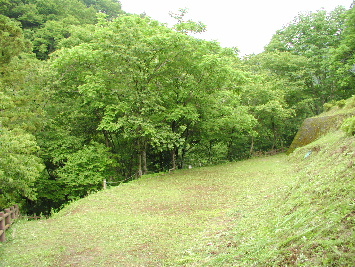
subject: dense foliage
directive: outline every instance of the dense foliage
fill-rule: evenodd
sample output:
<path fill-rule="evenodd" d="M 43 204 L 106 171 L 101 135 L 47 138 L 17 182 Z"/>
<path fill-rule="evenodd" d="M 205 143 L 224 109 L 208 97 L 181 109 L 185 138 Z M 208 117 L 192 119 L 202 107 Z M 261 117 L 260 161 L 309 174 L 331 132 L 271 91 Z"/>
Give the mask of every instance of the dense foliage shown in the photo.
<path fill-rule="evenodd" d="M 340 7 L 329 13 L 323 10 L 313 13 L 301 14 L 275 34 L 263 53 L 241 59 L 236 50 L 190 36 L 190 32 L 203 32 L 205 28 L 204 24 L 185 19 L 186 10 L 180 10 L 180 14 L 171 14 L 178 22 L 172 29 L 143 15 L 129 15 L 122 11 L 120 3 L 115 0 L 28 0 L 0 1 L 0 173 L 1 189 L 0 208 L 21 201 L 30 212 L 47 212 L 73 199 L 79 198 L 101 188 L 103 179 L 113 182 L 128 180 L 144 174 L 247 158 L 257 152 L 282 149 L 288 146 L 303 119 L 321 112 L 324 104 L 351 96 L 354 83 L 354 51 L 353 24 L 355 9 L 346 10 Z"/>

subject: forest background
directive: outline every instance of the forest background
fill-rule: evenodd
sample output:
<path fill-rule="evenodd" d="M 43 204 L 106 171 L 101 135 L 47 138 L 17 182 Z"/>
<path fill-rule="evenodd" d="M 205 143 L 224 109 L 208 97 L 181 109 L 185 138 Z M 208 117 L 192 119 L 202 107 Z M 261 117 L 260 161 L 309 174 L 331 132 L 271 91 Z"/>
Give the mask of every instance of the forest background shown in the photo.
<path fill-rule="evenodd" d="M 273 150 L 285 150 L 290 144 L 298 128 L 304 119 L 318 114 L 334 105 L 342 106 L 354 93 L 355 73 L 355 8 L 338 7 L 330 13 L 324 10 L 300 14 L 275 34 L 263 53 L 240 58 L 237 49 L 221 47 L 219 43 L 199 39 L 188 34 L 206 31 L 205 24 L 185 19 L 186 9 L 172 15 L 177 23 L 171 28 L 144 15 L 131 15 L 123 11 L 119 2 L 114 0 L 0 0 L 0 210 L 18 202 L 29 213 L 49 213 L 65 204 L 102 188 L 102 181 L 119 182 L 131 180 L 150 172 L 159 172 L 192 166 L 209 165 L 248 158 L 257 153 Z"/>

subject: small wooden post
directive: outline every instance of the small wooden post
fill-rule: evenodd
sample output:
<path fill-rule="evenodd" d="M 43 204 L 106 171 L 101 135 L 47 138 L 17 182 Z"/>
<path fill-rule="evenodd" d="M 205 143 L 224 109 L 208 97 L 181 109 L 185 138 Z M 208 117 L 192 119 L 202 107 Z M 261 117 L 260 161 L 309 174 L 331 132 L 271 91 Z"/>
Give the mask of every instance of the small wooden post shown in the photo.
<path fill-rule="evenodd" d="M 15 211 L 15 219 L 19 218 L 20 216 L 19 207 L 16 203 L 16 205 L 14 205 Z"/>
<path fill-rule="evenodd" d="M 5 216 L 4 212 L 0 212 L 0 242 L 5 242 Z"/>
<path fill-rule="evenodd" d="M 0 242 L 5 242 L 6 240 L 5 233 L 8 228 L 10 228 L 11 224 L 19 217 L 19 209 L 18 205 L 15 205 L 9 208 L 5 209 L 4 208 L 4 212 L 0 212 Z"/>
<path fill-rule="evenodd" d="M 105 178 L 103 181 L 103 189 L 106 190 L 107 188 L 107 183 Z"/>
<path fill-rule="evenodd" d="M 4 208 L 5 214 L 5 230 L 10 227 L 11 223 L 11 209 L 9 208 L 5 209 Z"/>
<path fill-rule="evenodd" d="M 11 223 L 15 220 L 16 216 L 15 218 L 16 215 L 15 213 L 16 211 L 15 206 L 11 206 L 13 207 L 10 207 L 10 215 Z"/>

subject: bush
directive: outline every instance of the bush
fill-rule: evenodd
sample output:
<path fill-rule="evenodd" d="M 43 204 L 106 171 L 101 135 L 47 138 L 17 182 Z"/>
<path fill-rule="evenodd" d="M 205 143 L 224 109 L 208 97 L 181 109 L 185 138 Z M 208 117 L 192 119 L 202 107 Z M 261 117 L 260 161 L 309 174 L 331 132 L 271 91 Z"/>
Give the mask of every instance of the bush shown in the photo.
<path fill-rule="evenodd" d="M 346 104 L 346 100 L 340 100 L 336 102 L 336 104 L 339 108 L 343 108 Z"/>
<path fill-rule="evenodd" d="M 113 175 L 115 164 L 111 157 L 112 156 L 104 146 L 98 143 L 94 143 L 74 153 L 69 156 L 65 165 L 57 171 L 61 181 L 66 185 L 67 194 L 69 199 L 75 199 L 83 197 L 92 191 L 96 191 L 102 188 L 102 183 L 103 179 L 108 178 Z"/>
<path fill-rule="evenodd" d="M 347 103 L 347 101 L 346 100 L 342 100 L 336 101 L 334 100 L 324 104 L 323 107 L 323 108 L 325 112 L 330 111 L 333 107 L 337 107 L 341 109 L 344 108 Z"/>
<path fill-rule="evenodd" d="M 349 135 L 353 136 L 354 134 L 355 136 L 355 115 L 354 117 L 346 118 L 348 119 L 344 120 L 343 125 L 342 123 L 341 129 Z"/>
<path fill-rule="evenodd" d="M 324 111 L 326 112 L 331 110 L 332 108 L 333 106 L 334 108 L 334 104 L 332 103 L 325 103 L 323 106 Z"/>

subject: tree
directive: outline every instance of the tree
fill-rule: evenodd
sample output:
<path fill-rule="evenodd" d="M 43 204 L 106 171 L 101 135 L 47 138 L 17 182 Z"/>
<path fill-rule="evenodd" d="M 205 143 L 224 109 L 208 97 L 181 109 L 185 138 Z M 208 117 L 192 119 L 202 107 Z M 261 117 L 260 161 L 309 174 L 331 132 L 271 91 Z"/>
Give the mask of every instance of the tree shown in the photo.
<path fill-rule="evenodd" d="M 0 209 L 7 208 L 8 205 L 12 205 L 18 203 L 23 203 L 23 198 L 34 200 L 36 197 L 35 183 L 44 167 L 40 158 L 36 155 L 39 149 L 33 135 L 26 133 L 20 129 L 7 130 L 3 126 L 0 130 L 0 182 L 1 180 Z"/>
<path fill-rule="evenodd" d="M 136 164 L 138 174 L 144 174 L 148 169 L 148 165 L 159 165 L 158 169 L 170 167 L 174 169 L 183 165 L 184 157 L 189 150 L 200 142 L 200 124 L 206 99 L 219 90 L 235 90 L 244 78 L 241 71 L 237 71 L 233 64 L 240 59 L 232 50 L 223 49 L 216 43 L 199 40 L 185 34 L 169 29 L 155 21 L 137 16 L 123 16 L 111 22 L 99 21 L 90 40 L 80 37 L 74 33 L 63 44 L 66 48 L 56 53 L 52 65 L 56 73 L 57 98 L 62 97 L 76 99 L 76 104 L 70 105 L 81 110 L 79 113 L 92 118 L 87 121 L 91 129 L 95 129 L 92 137 L 97 139 L 100 135 L 104 143 L 123 160 L 122 165 L 129 169 Z M 78 110 L 74 111 L 69 108 L 68 113 L 78 115 Z M 157 158 L 164 159 L 155 164 Z M 79 33 L 84 33 L 83 29 L 78 29 Z M 168 160 L 163 155 L 169 155 Z"/>
<path fill-rule="evenodd" d="M 58 49 L 59 42 L 64 39 L 69 37 L 70 33 L 69 30 L 72 25 L 78 24 L 78 22 L 72 18 L 71 19 L 67 18 L 69 19 L 65 19 L 58 21 L 50 20 L 43 24 L 43 26 L 36 31 L 31 38 L 32 40 L 34 53 L 36 53 L 37 57 L 42 60 L 48 59 L 49 55 L 53 52 Z"/>
<path fill-rule="evenodd" d="M 81 0 L 89 7 L 93 7 L 97 12 L 101 12 L 106 14 L 110 17 L 108 18 L 114 18 L 118 16 L 120 14 L 124 13 L 121 8 L 121 4 L 119 1 L 115 0 Z"/>
<path fill-rule="evenodd" d="M 206 31 L 206 25 L 201 22 L 197 22 L 190 20 L 185 20 L 185 17 L 188 11 L 189 10 L 185 9 L 180 8 L 177 13 L 170 12 L 169 15 L 173 18 L 177 20 L 177 22 L 174 26 L 173 28 L 177 31 L 185 34 L 190 33 L 201 33 Z"/>
<path fill-rule="evenodd" d="M 4 68 L 10 62 L 12 58 L 18 55 L 22 52 L 29 47 L 29 43 L 25 40 L 21 29 L 19 26 L 19 24 L 0 14 L 0 68 Z M 4 71 L 0 69 L 0 76 L 2 73 Z"/>
<path fill-rule="evenodd" d="M 355 44 L 354 40 L 355 32 L 353 26 L 355 22 L 355 8 L 354 6 L 349 10 L 347 11 L 344 29 L 342 33 L 342 39 L 340 44 L 338 47 L 334 47 L 331 51 L 332 56 L 330 62 L 330 68 L 335 78 L 336 84 L 340 90 L 339 95 L 343 98 L 347 98 L 353 95 L 353 90 L 355 83 L 355 72 L 354 68 L 355 64 Z"/>
<path fill-rule="evenodd" d="M 1 188 L 0 207 L 5 208 L 9 205 L 17 203 L 23 204 L 24 199 L 29 199 L 34 200 L 36 197 L 35 183 L 39 177 L 44 167 L 41 160 L 38 155 L 39 148 L 33 134 L 40 125 L 40 119 L 41 109 L 38 105 L 42 96 L 36 89 L 35 85 L 36 75 L 38 69 L 37 62 L 32 55 L 27 53 L 29 46 L 24 37 L 21 29 L 17 23 L 4 16 L 0 15 L 0 41 L 1 45 L 0 52 L 0 174 Z"/>
<path fill-rule="evenodd" d="M 265 78 L 269 76 L 269 80 L 274 80 L 273 83 L 278 86 L 273 86 L 282 92 L 282 96 L 286 104 L 296 112 L 296 116 L 301 121 L 315 113 L 314 106 L 314 99 L 307 89 L 306 81 L 310 79 L 312 71 L 309 66 L 309 59 L 304 56 L 295 55 L 290 52 L 282 52 L 277 51 L 273 52 L 265 52 L 255 56 L 253 56 L 244 61 L 244 62 L 253 74 L 260 74 L 259 78 L 256 77 L 255 81 L 260 81 L 260 76 Z M 298 123 L 296 123 L 297 128 Z"/>
<path fill-rule="evenodd" d="M 100 12 L 105 14 L 111 19 L 123 13 L 119 2 L 112 0 L 82 0 L 31 0 L 25 1 L 19 0 L 9 2 L 4 0 L 0 4 L 1 6 L 0 13 L 19 22 L 24 30 L 26 36 L 33 44 L 34 51 L 39 59 L 47 59 L 49 54 L 56 50 L 59 41 L 69 36 L 69 28 L 73 25 L 95 24 L 97 22 L 96 13 Z"/>
<path fill-rule="evenodd" d="M 312 99 L 314 107 L 314 114 L 319 114 L 322 110 L 324 103 L 337 98 L 339 93 L 335 82 L 329 70 L 330 49 L 339 46 L 342 36 L 341 34 L 343 29 L 345 9 L 342 6 L 329 13 L 323 10 L 312 13 L 300 14 L 290 23 L 274 35 L 270 43 L 264 48 L 268 52 L 274 51 L 287 52 L 307 58 L 308 69 L 309 73 L 305 80 L 305 88 L 310 99 Z"/>
<path fill-rule="evenodd" d="M 207 101 L 203 113 L 205 117 L 202 123 L 202 134 L 201 143 L 197 149 L 200 163 L 204 163 L 213 164 L 217 162 L 228 160 L 230 161 L 243 159 L 249 157 L 252 143 L 252 137 L 256 134 L 255 129 L 257 121 L 250 111 L 248 106 L 243 105 L 240 93 L 236 93 L 235 91 L 224 89 L 225 90 L 220 90 L 212 94 Z"/>
<path fill-rule="evenodd" d="M 250 148 L 251 153 L 255 150 L 263 151 L 273 149 L 281 149 L 287 146 L 292 141 L 295 126 L 292 125 L 292 119 L 294 115 L 294 111 L 286 102 L 286 91 L 282 90 L 289 85 L 285 80 L 280 77 L 273 77 L 264 72 L 253 76 L 252 82 L 244 86 L 241 96 L 241 100 L 243 104 L 249 107 L 249 111 L 255 118 L 258 122 L 253 129 L 256 134 L 252 135 Z"/>
<path fill-rule="evenodd" d="M 64 193 L 67 199 L 74 199 L 83 197 L 89 193 L 95 191 L 102 189 L 102 184 L 103 180 L 113 175 L 114 166 L 115 166 L 114 162 L 111 158 L 107 148 L 100 144 L 96 143 L 93 143 L 69 155 L 64 166 L 58 169 L 57 173 L 59 177 L 59 182 L 65 186 Z"/>

